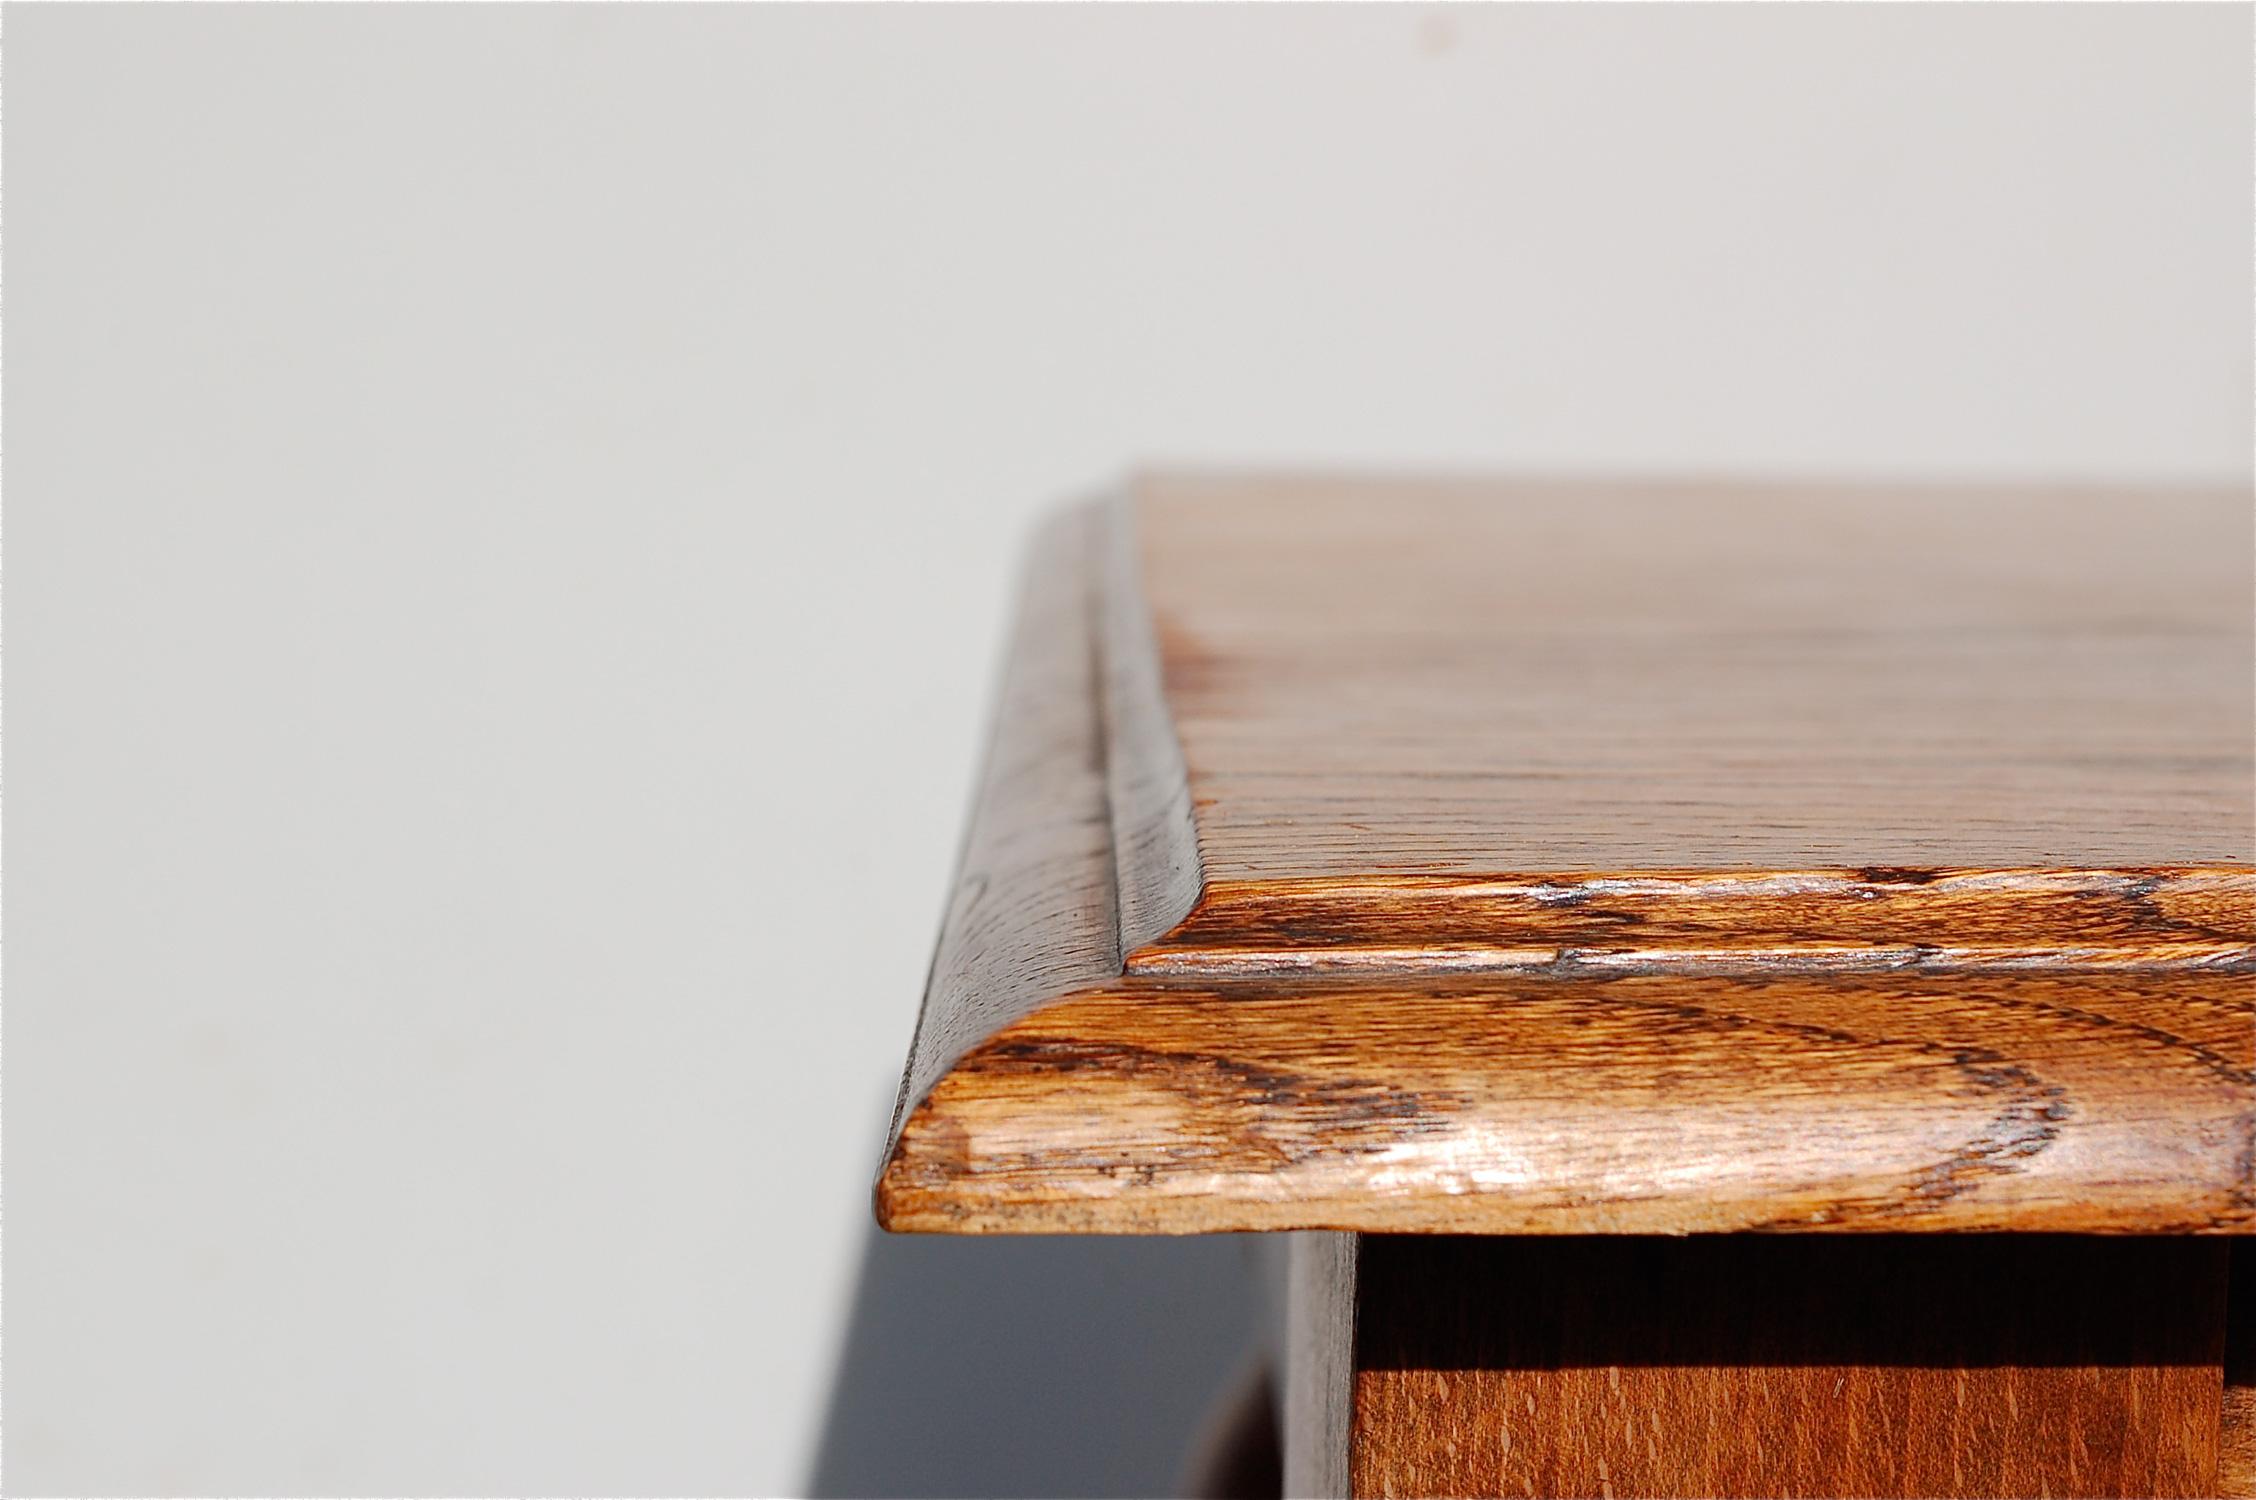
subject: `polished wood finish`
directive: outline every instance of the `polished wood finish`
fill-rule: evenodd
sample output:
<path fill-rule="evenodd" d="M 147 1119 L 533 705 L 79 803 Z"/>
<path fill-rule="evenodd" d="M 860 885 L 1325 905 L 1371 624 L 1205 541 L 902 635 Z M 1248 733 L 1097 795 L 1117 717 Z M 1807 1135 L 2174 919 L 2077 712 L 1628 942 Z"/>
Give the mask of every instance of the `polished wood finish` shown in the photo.
<path fill-rule="evenodd" d="M 1248 478 L 1148 482 L 1136 499 L 1143 585 L 1195 806 L 1204 879 L 1211 885 L 1541 872 L 2104 869 L 2248 865 L 2256 848 L 2251 651 L 2256 523 L 2247 491 L 2211 493 L 1327 481 Z"/>
<path fill-rule="evenodd" d="M 1942 971 L 2007 967 L 2248 972 L 2256 924 L 2256 879 L 2244 868 L 2218 866 L 2165 869 L 1985 870 L 1892 869 L 1525 874 L 1484 879 L 1396 876 L 1208 887 L 1179 924 L 1124 955 L 1130 974 L 1255 978 L 1398 965 L 1426 971 L 1544 971 L 1567 975 L 1717 970 L 1805 973 Z"/>
<path fill-rule="evenodd" d="M 2202 1233 L 2249 1223 L 2250 1011 L 2208 975 L 1977 974 L 1947 976 L 1387 979 L 1212 987 L 1130 982 L 1054 1004 L 1004 1028 L 948 1072 L 904 1131 L 887 1172 L 881 1202 L 895 1226 L 971 1231 L 1133 1232 L 1324 1227 L 1480 1233 L 1670 1233 L 1748 1229 L 2099 1229 Z"/>
<path fill-rule="evenodd" d="M 993 742 L 876 1193 L 888 1227 L 955 1232 L 1295 1230 L 1279 1377 L 1288 1494 L 2256 1494 L 2249 1234 L 2256 1225 L 2256 632 L 2249 496 L 1225 480 L 1170 480 L 1055 519 L 1037 543 Z"/>
<path fill-rule="evenodd" d="M 998 700 L 995 728 L 893 1119 L 897 1139 L 907 1110 L 924 1100 L 951 1064 L 989 1037 L 1043 1004 L 1119 973 L 1112 828 L 1105 787 L 1107 755 L 1098 708 L 1099 665 L 1094 641 L 1096 516 L 1079 509 L 1054 518 L 1035 539 L 1026 562 L 1026 583 Z M 879 1216 L 893 1226 L 881 1193 Z"/>
<path fill-rule="evenodd" d="M 2014 1236 L 1513 1239 L 1328 1235 L 1302 1252 L 1309 1326 L 1354 1329 L 1325 1347 L 1352 1352 L 1316 1386 L 1334 1402 L 1287 1408 L 1288 1493 L 1303 1495 L 1818 1496 L 2207 1495 L 2217 1493 L 2224 1245 L 2216 1240 Z"/>
<path fill-rule="evenodd" d="M 1371 486 L 1246 480 L 1149 484 L 1131 501 L 1065 515 L 1040 542 L 987 771 L 877 1193 L 880 1218 L 901 1230 L 1182 1232 L 1290 1228 L 1580 1234 L 1787 1228 L 2223 1232 L 2256 1224 L 2256 879 L 2251 863 L 2251 629 L 2247 497 Z"/>

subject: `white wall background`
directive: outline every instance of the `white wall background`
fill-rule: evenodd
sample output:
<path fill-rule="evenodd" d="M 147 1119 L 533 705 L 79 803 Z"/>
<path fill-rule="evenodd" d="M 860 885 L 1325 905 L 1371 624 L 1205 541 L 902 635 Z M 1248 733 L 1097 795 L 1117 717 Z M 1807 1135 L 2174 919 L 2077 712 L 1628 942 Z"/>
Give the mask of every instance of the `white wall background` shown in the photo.
<path fill-rule="evenodd" d="M 6 15 L 6 389 L 12 838 L 7 931 L 7 1481 L 10 1492 L 794 1491 L 806 1479 L 864 1231 L 865 1192 L 948 877 L 1017 543 L 1033 511 L 1149 460 L 1510 468 L 2247 479 L 2252 449 L 2251 11 L 2195 6 L 1485 9 L 11 8 Z"/>

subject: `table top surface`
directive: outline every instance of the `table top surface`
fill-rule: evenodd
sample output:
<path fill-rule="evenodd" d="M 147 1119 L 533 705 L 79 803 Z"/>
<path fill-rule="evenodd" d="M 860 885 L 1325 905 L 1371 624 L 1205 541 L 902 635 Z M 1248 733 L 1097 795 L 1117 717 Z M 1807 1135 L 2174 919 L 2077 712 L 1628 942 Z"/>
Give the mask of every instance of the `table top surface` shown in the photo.
<path fill-rule="evenodd" d="M 2246 492 L 1922 489 L 1234 478 L 1162 479 L 1053 523 L 1038 549 L 989 765 L 878 1195 L 896 1228 L 1168 1230 L 1309 1227 L 1585 1232 L 1789 1227 L 2230 1230 L 2256 1209 L 2256 513 Z"/>
<path fill-rule="evenodd" d="M 1213 881 L 1537 871 L 2178 865 L 2247 862 L 2256 848 L 2251 504 L 2245 495 L 1735 490 L 1181 482 L 1153 486 L 1139 508 L 1141 574 L 1162 660 L 1168 708 L 1190 770 L 1201 857 Z"/>

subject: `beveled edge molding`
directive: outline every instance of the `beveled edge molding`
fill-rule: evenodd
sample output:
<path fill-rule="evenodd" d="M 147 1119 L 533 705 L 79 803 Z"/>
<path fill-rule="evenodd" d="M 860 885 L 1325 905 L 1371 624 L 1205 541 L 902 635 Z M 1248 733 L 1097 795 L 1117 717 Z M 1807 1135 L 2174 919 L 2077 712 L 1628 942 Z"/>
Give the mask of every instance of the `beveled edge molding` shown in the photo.
<path fill-rule="evenodd" d="M 1108 759 L 1098 713 L 1099 687 L 1094 558 L 1098 540 L 1096 507 L 1084 503 L 1050 515 L 1038 528 L 1025 556 L 1018 606 L 965 837 L 888 1135 L 889 1158 L 909 1114 L 961 1055 L 1011 1022 L 1082 985 L 1120 973 L 1112 831 L 1106 789 Z"/>
<path fill-rule="evenodd" d="M 2239 867 L 2130 871 L 1636 872 L 1210 885 L 1200 880 L 1191 796 L 1139 576 L 1130 500 L 1059 513 L 1036 536 L 961 864 L 898 1098 L 874 1205 L 886 1228 L 956 1232 L 1202 1232 L 1260 1229 L 1554 1233 L 1918 1228 L 2241 1233 L 2256 1227 L 2256 1084 L 2243 1043 L 2256 1028 L 2256 872 Z M 1551 1141 L 1540 1121 L 1510 1113 L 1534 1074 L 1594 1154 L 1555 1158 L 1548 1177 L 1496 1164 Z M 1604 1066 L 1618 1054 L 1691 1084 L 1680 1100 L 1644 1099 Z M 1767 1142 L 1817 1137 L 1856 1148 L 1830 1163 L 1763 1155 Z M 1815 1025 L 1761 1011 L 1783 995 L 1795 1014 L 1847 1006 L 1853 1024 Z M 2226 1043 L 2159 1025 L 2151 1001 L 2200 1021 Z M 1661 1039 L 1699 1035 L 1711 1046 L 1688 1073 Z M 1702 1166 L 1770 1163 L 1736 1188 Z M 1503 1147 L 1475 1182 L 1449 1163 Z M 2097 1049 L 2124 1077 L 2077 1071 Z M 1944 945 L 1935 936 L 1972 930 L 1997 940 Z M 1766 1092 L 1781 1074 L 1824 1086 Z M 1618 1053 L 1586 1053 L 1591 1035 L 1612 1036 Z M 1761 1106 L 1728 1110 L 1735 1090 Z"/>
<path fill-rule="evenodd" d="M 1022 566 L 1020 599 L 962 852 L 889 1130 L 888 1151 L 908 1112 L 963 1053 L 1010 1021 L 1087 983 L 1121 975 L 1124 950 L 1160 939 L 1184 923 L 1202 890 L 1187 776 L 1160 682 L 1157 648 L 1142 600 L 1130 502 L 1122 494 L 1079 503 L 1051 514 L 1039 525 Z"/>
<path fill-rule="evenodd" d="M 1165 695 L 1160 651 L 1141 581 L 1141 563 L 1132 494 L 1106 501 L 1094 519 L 1102 748 L 1107 770 L 1105 786 L 1113 835 L 1120 949 L 1125 953 L 1159 943 L 1182 930 L 1205 895 L 1188 770 Z"/>
<path fill-rule="evenodd" d="M 1415 966 L 1423 970 L 1542 969 L 1571 973 L 1739 971 L 1855 972 L 1984 968 L 2079 968 L 2256 971 L 2256 870 L 2233 865 L 2140 869 L 1856 869 L 1519 873 L 1484 877 L 1386 877 L 1209 883 L 1178 924 L 1125 955 L 1127 972 L 1215 977 Z"/>
<path fill-rule="evenodd" d="M 2256 1231 L 2256 1073 L 2249 1068 L 2250 982 L 2199 973 L 1989 972 L 1956 974 L 1379 977 L 1206 984 L 1133 977 L 1087 987 L 1015 1020 L 960 1059 L 912 1115 L 888 1165 L 879 1201 L 889 1227 L 954 1232 L 1168 1233 L 1300 1229 L 1505 1234 L 1995 1230 L 2236 1235 Z"/>

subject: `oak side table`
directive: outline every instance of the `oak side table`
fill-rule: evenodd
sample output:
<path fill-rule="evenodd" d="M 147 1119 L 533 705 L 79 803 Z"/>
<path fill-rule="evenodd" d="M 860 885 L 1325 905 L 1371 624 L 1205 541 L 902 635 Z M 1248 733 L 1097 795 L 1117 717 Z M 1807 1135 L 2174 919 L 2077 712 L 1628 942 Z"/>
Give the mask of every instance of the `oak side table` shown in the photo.
<path fill-rule="evenodd" d="M 986 768 L 875 1198 L 886 1228 L 959 1234 L 1292 1231 L 1278 1367 L 1288 1495 L 2256 1495 L 2256 842 L 2256 533 L 2249 494 L 1243 478 L 1157 478 L 1050 522 L 1036 543 Z"/>

